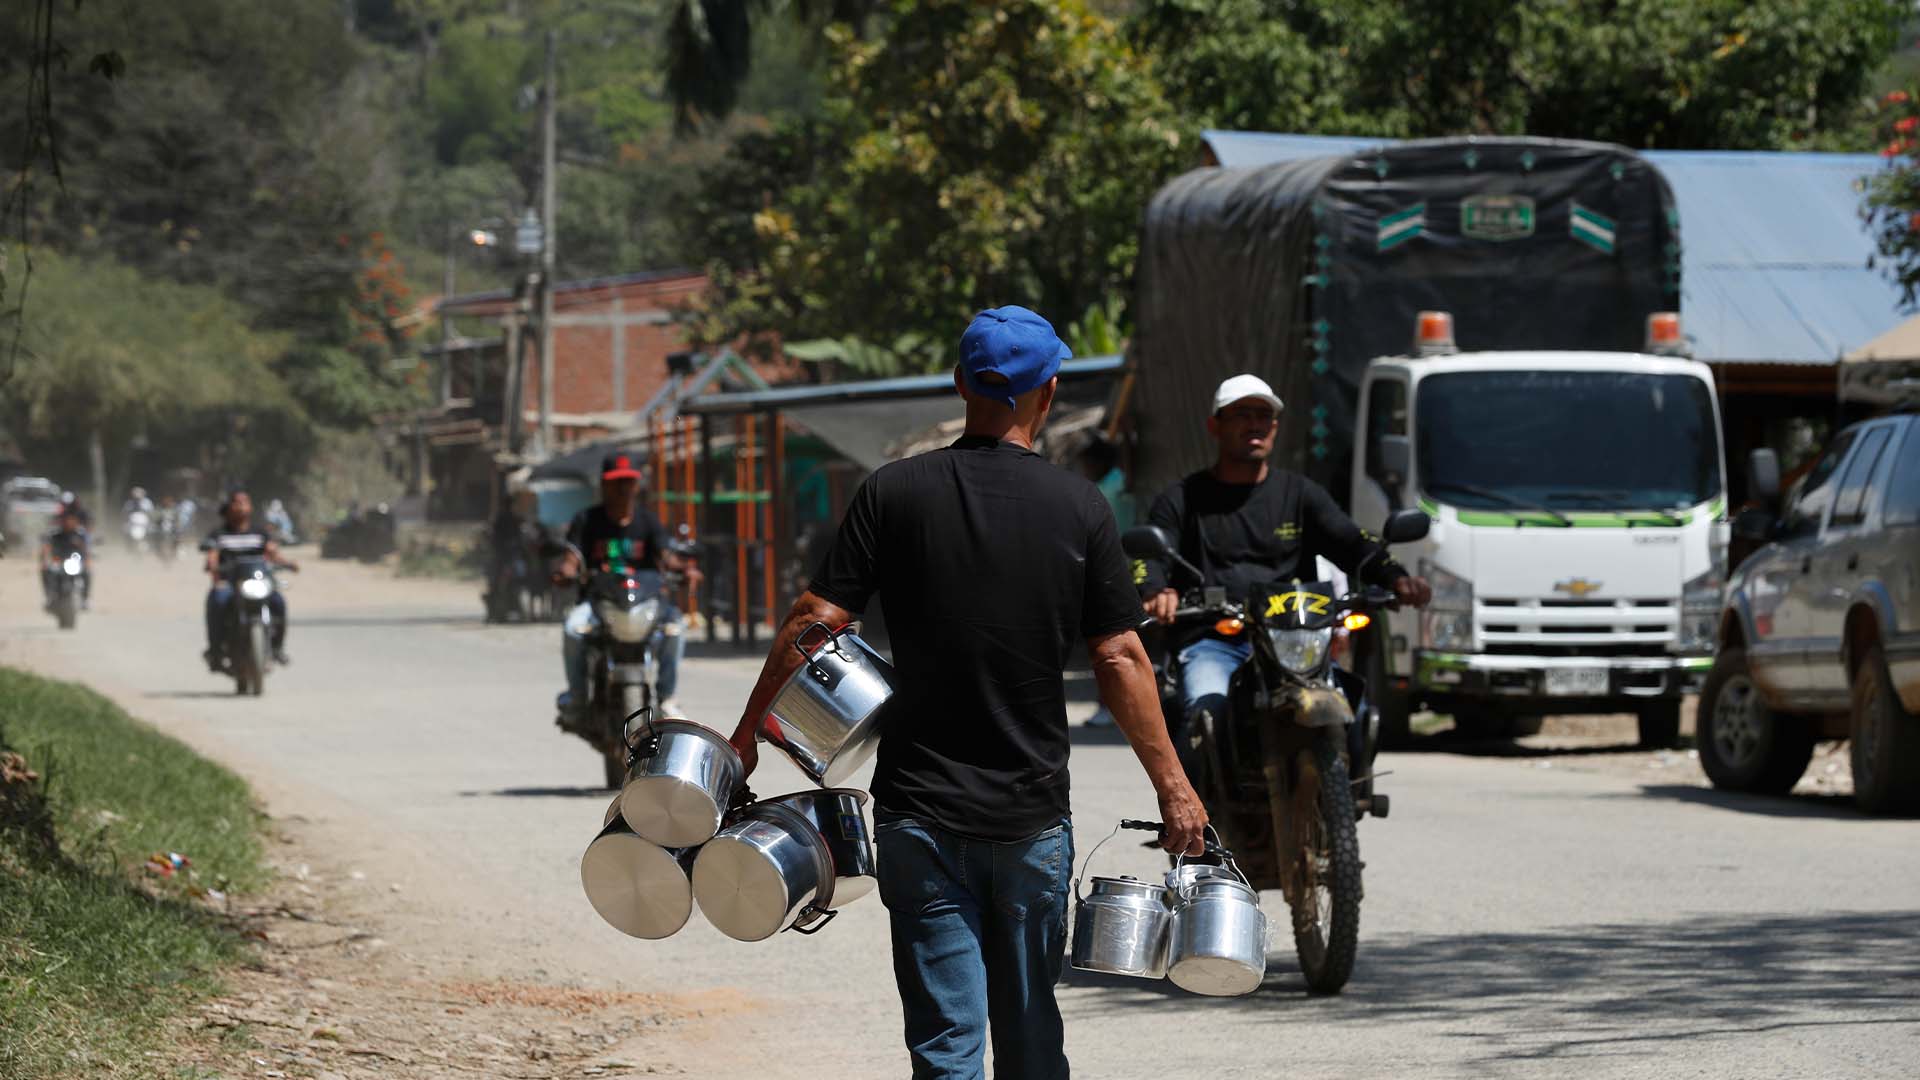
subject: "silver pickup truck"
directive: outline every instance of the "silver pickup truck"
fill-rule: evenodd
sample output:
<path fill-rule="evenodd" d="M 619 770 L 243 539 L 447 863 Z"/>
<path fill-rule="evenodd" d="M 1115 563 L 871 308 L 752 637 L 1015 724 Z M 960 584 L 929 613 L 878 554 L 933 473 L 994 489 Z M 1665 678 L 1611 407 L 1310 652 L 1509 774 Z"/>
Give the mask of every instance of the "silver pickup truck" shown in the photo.
<path fill-rule="evenodd" d="M 1724 600 L 1715 660 L 1699 698 L 1698 743 L 1702 766 L 1717 788 L 1781 794 L 1795 786 L 1820 739 L 1850 739 L 1856 803 L 1870 813 L 1920 809 L 1920 543 L 1920 415 L 1902 414 L 1862 421 L 1841 431 L 1783 504 L 1742 512 L 1732 525 L 1736 537 L 1763 543 L 1730 579 Z M 1752 492 L 1779 491 L 1779 466 L 1771 450 L 1757 450 L 1750 463 Z"/>

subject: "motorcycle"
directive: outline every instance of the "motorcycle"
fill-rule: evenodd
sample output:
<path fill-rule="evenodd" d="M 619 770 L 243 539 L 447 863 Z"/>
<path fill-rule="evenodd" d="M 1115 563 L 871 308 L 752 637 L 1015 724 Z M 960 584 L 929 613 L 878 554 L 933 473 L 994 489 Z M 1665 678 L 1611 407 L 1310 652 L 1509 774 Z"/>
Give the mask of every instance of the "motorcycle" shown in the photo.
<path fill-rule="evenodd" d="M 1174 626 L 1207 625 L 1218 637 L 1251 639 L 1252 655 L 1232 676 L 1225 716 L 1197 715 L 1184 761 L 1224 846 L 1234 851 L 1254 888 L 1280 890 L 1289 906 L 1298 962 L 1313 993 L 1337 994 L 1350 979 L 1356 957 L 1362 878 L 1356 824 L 1364 816 L 1388 817 L 1389 797 L 1374 791 L 1373 763 L 1379 735 L 1378 713 L 1367 699 L 1364 680 L 1332 664 L 1335 628 L 1363 629 L 1375 611 L 1398 607 L 1391 591 L 1371 586 L 1343 596 L 1327 583 L 1273 582 L 1243 603 L 1227 601 L 1223 588 L 1196 588 L 1184 592 Z M 1154 525 L 1129 529 L 1121 541 L 1130 557 L 1164 559 L 1197 581 L 1205 580 L 1199 570 L 1179 557 L 1172 536 Z M 1420 510 L 1402 510 L 1391 515 L 1381 531 L 1388 545 L 1423 539 L 1431 522 Z M 1162 707 L 1174 731 L 1183 706 L 1172 664 L 1161 665 Z M 1355 570 L 1356 581 L 1384 547 Z"/>
<path fill-rule="evenodd" d="M 180 539 L 180 529 L 176 514 L 171 511 L 161 511 L 154 547 L 155 552 L 162 561 L 170 563 L 177 559 Z"/>
<path fill-rule="evenodd" d="M 53 588 L 50 609 L 55 616 L 60 630 L 73 630 L 76 626 L 86 567 L 86 557 L 78 552 L 70 552 L 53 569 Z"/>
<path fill-rule="evenodd" d="M 223 580 L 233 590 L 234 598 L 227 611 L 226 625 L 223 629 L 225 672 L 235 680 L 237 694 L 259 696 L 264 692 L 264 679 L 273 665 L 272 636 L 273 613 L 268 601 L 280 587 L 273 568 L 264 557 L 234 558 L 222 572 Z"/>
<path fill-rule="evenodd" d="M 142 553 L 146 550 L 151 529 L 151 515 L 145 510 L 134 510 L 126 516 L 125 531 L 130 550 L 135 553 Z"/>
<path fill-rule="evenodd" d="M 626 726 L 629 717 L 658 704 L 656 632 L 664 629 L 668 590 L 678 587 L 684 576 L 676 572 L 645 571 L 630 575 L 602 571 L 586 577 L 585 597 L 597 618 L 597 626 L 585 639 L 587 663 L 586 702 L 579 703 L 578 720 L 571 724 L 565 714 L 556 719 L 556 726 L 587 741 L 603 757 L 606 786 L 617 790 L 625 783 L 628 754 Z M 564 544 L 584 568 L 587 564 L 583 554 L 573 544 Z"/>

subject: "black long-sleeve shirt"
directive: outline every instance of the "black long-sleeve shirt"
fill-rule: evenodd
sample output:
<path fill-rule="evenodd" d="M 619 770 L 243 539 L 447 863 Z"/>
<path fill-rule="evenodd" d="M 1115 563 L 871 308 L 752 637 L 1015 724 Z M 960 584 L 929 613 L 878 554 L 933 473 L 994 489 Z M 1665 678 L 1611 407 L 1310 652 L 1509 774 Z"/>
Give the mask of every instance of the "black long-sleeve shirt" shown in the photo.
<path fill-rule="evenodd" d="M 1144 597 L 1169 587 L 1224 586 L 1230 600 L 1243 601 L 1262 586 L 1275 581 L 1315 579 L 1314 557 L 1325 556 L 1344 571 L 1371 584 L 1387 585 L 1408 572 L 1388 555 L 1372 562 L 1363 576 L 1354 574 L 1362 559 L 1380 548 L 1379 538 L 1361 528 L 1341 510 L 1323 487 L 1299 474 L 1271 468 L 1265 480 L 1248 486 L 1222 483 L 1207 469 L 1188 475 L 1155 499 L 1148 521 L 1175 536 L 1178 553 L 1206 575 L 1201 583 L 1159 559 L 1136 561 L 1133 576 Z"/>

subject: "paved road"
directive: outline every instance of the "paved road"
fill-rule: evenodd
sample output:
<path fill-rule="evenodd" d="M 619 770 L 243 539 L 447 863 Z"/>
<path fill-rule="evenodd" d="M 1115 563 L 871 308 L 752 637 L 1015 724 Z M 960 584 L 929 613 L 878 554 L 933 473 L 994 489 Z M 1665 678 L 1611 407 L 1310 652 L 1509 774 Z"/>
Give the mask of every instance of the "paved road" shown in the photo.
<path fill-rule="evenodd" d="M 1288 946 L 1277 941 L 1267 987 L 1246 999 L 1201 1000 L 1161 984 L 1070 975 L 1061 993 L 1077 1073 L 1094 1078 L 1441 1076 L 1920 1076 L 1920 822 L 1863 819 L 1831 799 L 1755 800 L 1518 760 L 1423 753 L 1386 758 L 1395 816 L 1361 825 L 1368 887 L 1359 971 L 1343 997 L 1309 999 Z M 548 722 L 559 669 L 555 629 L 481 627 L 470 588 L 388 580 L 370 569 L 312 566 L 293 592 L 295 666 L 272 675 L 264 699 L 241 700 L 198 668 L 200 583 L 189 570 L 100 564 L 101 600 L 72 635 L 39 614 L 25 565 L 0 563 L 0 662 L 91 681 L 152 721 L 246 771 L 277 815 L 297 821 L 330 850 L 331 870 L 366 873 L 363 902 L 416 970 L 664 993 L 702 1004 L 706 1014 L 627 1049 L 624 1056 L 699 1077 L 904 1076 L 882 908 L 872 898 L 849 908 L 825 934 L 733 943 L 699 921 L 665 943 L 632 942 L 598 923 L 578 889 L 577 858 L 607 803 L 593 755 Z M 1076 727 L 1075 802 L 1082 856 L 1117 818 L 1151 813 L 1150 791 L 1125 748 L 1104 732 Z M 757 663 L 728 657 L 690 660 L 682 700 L 695 718 L 724 726 L 736 715 Z M 1156 856 L 1117 840 L 1098 872 L 1153 873 Z M 803 784 L 769 753 L 754 786 L 764 794 Z"/>

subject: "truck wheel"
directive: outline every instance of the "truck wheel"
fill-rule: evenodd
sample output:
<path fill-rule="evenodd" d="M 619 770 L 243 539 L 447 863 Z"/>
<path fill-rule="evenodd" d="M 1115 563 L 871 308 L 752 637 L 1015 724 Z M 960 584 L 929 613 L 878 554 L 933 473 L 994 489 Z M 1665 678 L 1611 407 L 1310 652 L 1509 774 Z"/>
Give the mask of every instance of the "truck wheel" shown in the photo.
<path fill-rule="evenodd" d="M 1892 683 L 1881 647 L 1876 644 L 1866 650 L 1852 682 L 1851 743 L 1850 749 L 1856 805 L 1867 813 L 1901 812 L 1920 808 L 1920 719 L 1905 711 Z"/>
<path fill-rule="evenodd" d="M 1638 735 L 1638 746 L 1643 749 L 1670 749 L 1678 745 L 1680 722 L 1680 702 L 1676 700 L 1664 700 L 1641 706 L 1637 713 Z"/>
<path fill-rule="evenodd" d="M 1750 675 L 1743 648 L 1725 648 L 1718 655 L 1702 687 L 1698 708 L 1698 750 L 1702 767 L 1716 788 L 1764 794 L 1786 794 L 1800 778 L 1811 758 L 1815 740 L 1809 726 L 1800 719 L 1776 712 L 1767 706 Z"/>

